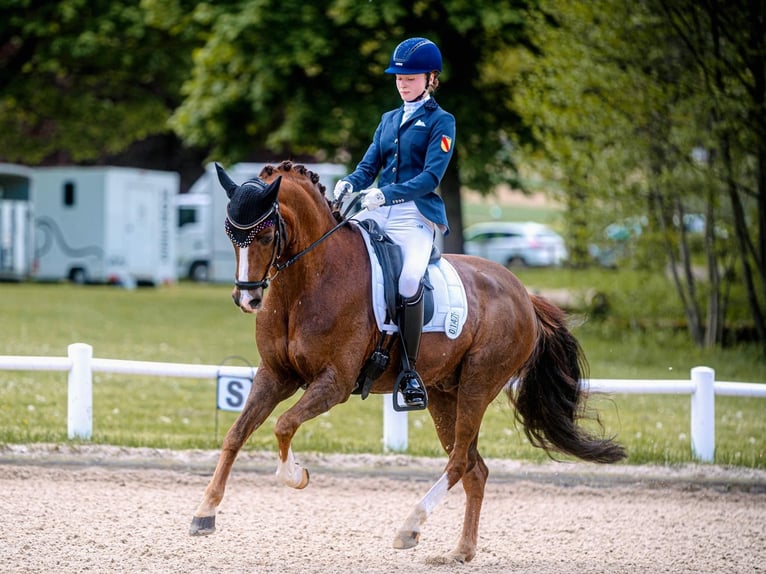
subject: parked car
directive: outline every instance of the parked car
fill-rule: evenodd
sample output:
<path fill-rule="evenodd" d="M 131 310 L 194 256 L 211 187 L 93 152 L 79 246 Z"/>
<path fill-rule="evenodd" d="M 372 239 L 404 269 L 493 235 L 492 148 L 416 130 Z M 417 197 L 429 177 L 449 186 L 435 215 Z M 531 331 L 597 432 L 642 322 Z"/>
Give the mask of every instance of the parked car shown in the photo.
<path fill-rule="evenodd" d="M 464 230 L 464 252 L 469 255 L 479 256 L 507 266 L 554 266 L 562 264 L 567 258 L 568 254 L 562 237 L 544 224 L 533 222 L 484 222 L 470 226 Z"/>
<path fill-rule="evenodd" d="M 604 228 L 598 241 L 589 245 L 588 250 L 591 257 L 602 267 L 613 268 L 617 267 L 619 263 L 634 256 L 636 242 L 642 233 L 645 222 L 640 218 L 631 218 L 618 222 L 610 224 Z"/>

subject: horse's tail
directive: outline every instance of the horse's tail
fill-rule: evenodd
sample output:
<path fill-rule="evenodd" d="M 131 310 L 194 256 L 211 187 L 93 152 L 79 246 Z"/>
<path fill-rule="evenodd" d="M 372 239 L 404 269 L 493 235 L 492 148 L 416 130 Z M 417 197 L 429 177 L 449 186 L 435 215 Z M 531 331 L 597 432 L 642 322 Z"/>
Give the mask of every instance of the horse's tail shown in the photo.
<path fill-rule="evenodd" d="M 586 397 L 580 386 L 580 379 L 588 376 L 588 366 L 581 347 L 566 325 L 564 311 L 544 299 L 532 295 L 532 300 L 539 327 L 538 341 L 533 353 L 521 370 L 514 387 L 508 386 L 508 395 L 516 410 L 516 417 L 523 425 L 525 434 L 533 445 L 544 449 L 549 455 L 554 451 L 569 454 L 586 461 L 608 463 L 619 461 L 626 456 L 625 450 L 613 440 L 592 435 L 578 425 L 578 421 L 588 418 L 594 419 L 601 425 L 597 415 L 586 413 L 585 404 Z"/>

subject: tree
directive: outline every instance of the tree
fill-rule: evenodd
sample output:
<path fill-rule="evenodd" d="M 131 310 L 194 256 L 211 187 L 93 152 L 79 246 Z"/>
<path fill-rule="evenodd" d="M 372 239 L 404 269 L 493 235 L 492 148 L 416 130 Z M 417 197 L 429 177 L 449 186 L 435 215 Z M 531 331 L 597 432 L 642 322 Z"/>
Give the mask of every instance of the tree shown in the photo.
<path fill-rule="evenodd" d="M 738 271 L 746 285 L 748 302 L 759 340 L 766 343 L 766 324 L 764 314 L 766 302 L 766 2 L 761 0 L 732 2 L 710 1 L 704 3 L 686 2 L 682 3 L 659 0 L 659 5 L 677 39 L 686 49 L 694 64 L 694 70 L 700 79 L 701 91 L 706 97 L 705 118 L 699 125 L 710 132 L 703 168 L 717 181 L 729 203 L 738 259 Z M 713 225 L 709 225 L 706 239 L 711 242 L 716 239 Z M 712 258 L 709 265 L 711 284 L 717 281 Z M 716 340 L 714 332 L 709 328 L 707 343 Z"/>
<path fill-rule="evenodd" d="M 211 5 L 193 2 L 145 0 L 145 6 L 159 15 L 167 10 L 166 29 L 174 25 L 178 13 L 196 14 L 202 11 L 211 15 L 205 23 L 197 19 L 206 41 L 195 50 L 193 72 L 183 88 L 184 101 L 171 118 L 173 127 L 189 145 L 211 145 L 213 158 L 230 161 L 245 159 L 260 151 L 270 159 L 307 154 L 352 165 L 361 158 L 382 112 L 400 105 L 392 80 L 382 73 L 396 44 L 408 36 L 427 36 L 440 46 L 444 59 L 443 88 L 435 98 L 457 117 L 456 153 L 441 187 L 453 231 L 444 244 L 447 251 L 462 251 L 461 185 L 485 191 L 499 181 L 514 181 L 517 175 L 507 150 L 520 125 L 516 112 L 502 103 L 514 70 L 513 49 L 525 40 L 524 0 L 466 3 L 461 0 L 404 2 L 355 2 L 351 0 L 325 0 L 308 3 L 296 0 L 248 0 Z M 498 53 L 509 57 L 499 61 Z"/>
<path fill-rule="evenodd" d="M 235 0 L 207 3 L 195 0 L 63 1 L 9 0 L 0 10 L 0 158 L 31 164 L 102 162 L 153 136 L 175 130 L 188 146 L 211 150 L 210 156 L 218 160 L 304 158 L 331 159 L 353 165 L 362 155 L 382 111 L 400 104 L 391 80 L 382 72 L 395 45 L 407 36 L 429 36 L 441 46 L 445 62 L 442 90 L 436 98 L 458 118 L 456 155 L 441 185 L 453 231 L 445 246 L 448 251 L 462 251 L 461 185 L 487 192 L 497 183 L 515 181 L 518 174 L 511 155 L 520 125 L 514 110 L 501 104 L 516 67 L 514 48 L 525 41 L 524 0 L 467 4 L 463 0 L 395 2 Z"/>
<path fill-rule="evenodd" d="M 541 143 L 548 173 L 558 174 L 568 199 L 593 213 L 645 215 L 664 249 L 669 269 L 686 312 L 691 338 L 701 346 L 722 343 L 727 293 L 739 276 L 745 279 L 748 301 L 759 340 L 766 342 L 763 323 L 765 273 L 764 256 L 764 110 L 764 2 L 672 2 L 649 0 L 629 4 L 615 0 L 575 2 L 546 1 L 536 19 L 534 40 L 539 52 L 531 54 L 527 73 L 521 75 L 515 103 Z M 690 211 L 705 215 L 704 249 L 706 281 L 700 285 L 684 223 Z M 578 219 L 581 226 L 598 221 L 598 217 Z"/>
<path fill-rule="evenodd" d="M 167 119 L 180 101 L 179 87 L 189 70 L 192 37 L 183 31 L 172 36 L 150 24 L 139 0 L 116 2 L 108 0 L 65 0 L 54 2 L 39 0 L 9 0 L 0 6 L 0 155 L 4 160 L 30 164 L 93 161 L 125 150 L 133 143 L 155 134 L 169 134 Z"/>

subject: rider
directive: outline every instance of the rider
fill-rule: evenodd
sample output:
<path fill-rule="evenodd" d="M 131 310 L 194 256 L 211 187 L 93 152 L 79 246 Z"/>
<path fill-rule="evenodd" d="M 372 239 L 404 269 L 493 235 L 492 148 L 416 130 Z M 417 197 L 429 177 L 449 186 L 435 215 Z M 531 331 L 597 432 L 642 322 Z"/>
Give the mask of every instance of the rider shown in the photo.
<path fill-rule="evenodd" d="M 449 231 L 444 202 L 436 191 L 452 156 L 455 138 L 455 118 L 438 105 L 432 95 L 439 85 L 438 77 L 442 69 L 442 58 L 438 47 L 428 39 L 417 37 L 402 41 L 394 50 L 385 73 L 396 75 L 396 87 L 404 105 L 383 114 L 369 147 L 354 171 L 336 184 L 334 191 L 336 201 L 345 193 L 363 189 L 362 211 L 354 217 L 359 220 L 374 219 L 393 241 L 402 247 L 403 266 L 398 285 L 400 300 L 397 323 L 411 370 L 403 372 L 399 389 L 408 407 L 422 407 L 427 403 L 425 388 L 415 369 L 423 323 L 423 278 L 430 256 L 436 229 L 446 235 Z M 370 187 L 377 179 L 376 187 Z"/>

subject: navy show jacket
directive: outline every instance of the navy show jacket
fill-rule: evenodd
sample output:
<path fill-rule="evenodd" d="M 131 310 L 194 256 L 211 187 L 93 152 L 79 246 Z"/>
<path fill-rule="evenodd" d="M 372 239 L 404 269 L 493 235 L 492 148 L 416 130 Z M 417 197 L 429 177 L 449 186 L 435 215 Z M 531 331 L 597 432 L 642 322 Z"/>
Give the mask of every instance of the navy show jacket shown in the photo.
<path fill-rule="evenodd" d="M 400 126 L 403 113 L 403 106 L 383 114 L 370 146 L 354 171 L 343 179 L 351 182 L 355 190 L 368 189 L 378 176 L 377 187 L 381 189 L 386 199 L 385 205 L 389 206 L 413 200 L 421 213 L 434 224 L 446 226 L 446 234 L 449 230 L 444 202 L 435 191 L 443 177 L 453 153 L 455 138 L 455 117 L 440 107 L 433 98 L 429 98 L 404 124 Z"/>

